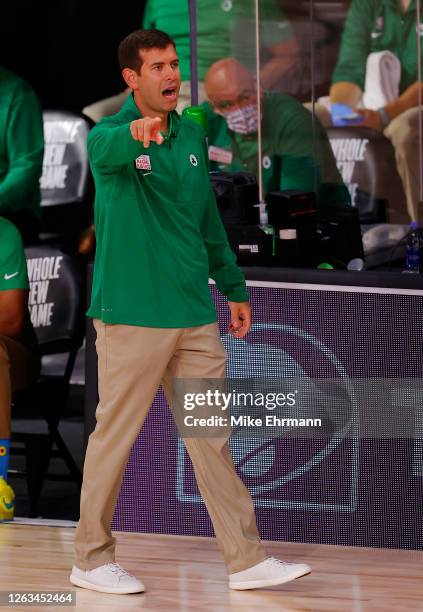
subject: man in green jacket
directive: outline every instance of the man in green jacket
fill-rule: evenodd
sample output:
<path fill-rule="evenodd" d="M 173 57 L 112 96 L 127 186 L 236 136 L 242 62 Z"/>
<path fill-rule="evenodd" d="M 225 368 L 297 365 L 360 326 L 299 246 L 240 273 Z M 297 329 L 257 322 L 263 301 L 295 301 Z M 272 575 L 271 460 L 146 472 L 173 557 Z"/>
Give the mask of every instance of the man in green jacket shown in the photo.
<path fill-rule="evenodd" d="M 416 27 L 416 0 L 353 0 L 345 23 L 340 54 L 334 73 L 330 93 L 331 112 L 321 105 L 316 106 L 317 114 L 324 125 L 348 125 L 349 121 L 343 118 L 351 116 L 353 124 L 373 128 L 384 133 L 394 147 L 397 167 L 406 195 L 408 212 L 412 221 L 417 219 L 420 196 L 419 173 L 419 91 L 422 92 L 423 85 L 418 82 L 418 61 Z M 393 53 L 398 59 L 401 65 L 401 76 L 398 97 L 379 109 L 371 109 L 359 108 L 363 94 L 366 74 L 366 64 L 369 53 L 387 50 Z M 362 117 L 354 120 L 353 110 Z M 423 26 L 419 25 L 420 33 Z"/>
<path fill-rule="evenodd" d="M 264 192 L 293 189 L 309 192 L 316 192 L 318 203 L 332 203 L 350 205 L 350 195 L 341 178 L 327 135 L 317 119 L 313 121 L 311 113 L 292 96 L 267 91 L 262 97 L 262 168 Z M 203 104 L 208 120 L 208 151 L 212 169 L 232 172 L 246 170 L 258 176 L 258 114 L 255 84 L 252 73 L 236 59 L 228 58 L 217 62 L 210 67 L 205 78 L 205 88 L 210 102 Z"/>
<path fill-rule="evenodd" d="M 96 346 L 99 360 L 99 405 L 96 413 L 97 425 L 89 440 L 84 467 L 80 518 L 75 537 L 76 559 L 70 578 L 74 585 L 110 593 L 130 593 L 144 591 L 143 583 L 115 563 L 115 542 L 110 527 L 127 459 L 161 381 L 172 405 L 172 379 L 213 378 L 224 379 L 226 354 L 221 341 L 207 279 L 213 278 L 221 292 L 227 296 L 231 317 L 230 331 L 236 337 L 243 338 L 250 328 L 251 314 L 244 277 L 229 246 L 209 181 L 206 149 L 201 127 L 175 113 L 180 85 L 178 60 L 173 40 L 162 31 L 140 30 L 127 36 L 119 45 L 119 59 L 124 79 L 133 92 L 119 113 L 103 120 L 90 132 L 88 143 L 90 161 L 96 185 L 95 218 L 97 241 L 91 304 L 88 313 L 93 318 L 97 334 Z M 225 429 L 219 437 L 186 438 L 185 443 L 193 465 L 200 491 L 212 520 L 217 540 L 225 558 L 231 589 L 246 589 L 286 582 L 311 571 L 305 564 L 284 564 L 266 555 L 257 530 L 251 496 L 235 471 L 227 442 L 228 433 Z"/>
<path fill-rule="evenodd" d="M 39 181 L 42 171 L 44 145 L 42 112 L 40 103 L 35 93 L 25 81 L 11 72 L 0 66 L 0 98 L 1 102 L 0 123 L 0 215 L 9 219 L 18 227 L 25 241 L 29 241 L 36 238 L 41 216 L 39 205 L 40 201 L 40 192 Z"/>
<path fill-rule="evenodd" d="M 197 60 L 199 101 L 205 100 L 204 81 L 205 73 L 214 62 L 225 57 L 232 57 L 243 60 L 251 70 L 255 72 L 255 6 L 253 0 L 196 0 L 197 36 Z M 262 53 L 263 58 L 261 76 L 264 88 L 274 90 L 286 90 L 289 85 L 296 82 L 295 76 L 299 60 L 299 46 L 290 24 L 281 9 L 280 0 L 267 0 L 260 5 Z M 182 82 L 178 103 L 179 112 L 191 103 L 190 82 L 190 31 L 188 5 L 188 0 L 147 0 L 143 21 L 143 29 L 155 28 L 169 33 L 175 42 L 179 57 Z M 129 93 L 129 89 L 120 94 L 85 107 L 82 112 L 96 122 L 103 116 L 115 113 L 120 109 Z"/>
<path fill-rule="evenodd" d="M 35 334 L 31 324 L 28 308 L 28 292 L 29 286 L 26 262 L 21 236 L 16 227 L 9 221 L 0 216 L 0 520 L 12 520 L 14 512 L 14 494 L 7 482 L 11 426 L 11 392 L 30 386 L 37 379 L 40 363 Z"/>

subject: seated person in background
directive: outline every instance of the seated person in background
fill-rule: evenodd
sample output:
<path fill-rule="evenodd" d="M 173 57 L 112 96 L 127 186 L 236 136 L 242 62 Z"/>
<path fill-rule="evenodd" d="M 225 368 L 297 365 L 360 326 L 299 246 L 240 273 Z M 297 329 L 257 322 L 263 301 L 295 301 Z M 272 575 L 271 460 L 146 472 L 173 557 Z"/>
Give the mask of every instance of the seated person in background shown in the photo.
<path fill-rule="evenodd" d="M 316 191 L 318 204 L 331 203 L 350 205 L 350 195 L 342 180 L 327 136 L 320 124 L 295 98 L 284 94 L 266 92 L 262 97 L 262 133 L 263 153 L 262 160 L 263 184 L 265 192 L 293 189 L 307 192 Z M 210 102 L 202 104 L 207 114 L 209 128 L 208 133 L 209 155 L 212 170 L 233 171 L 248 171 L 258 176 L 258 147 L 257 140 L 258 116 L 255 83 L 252 75 L 246 67 L 235 59 L 229 58 L 217 62 L 210 67 L 205 78 L 205 89 Z"/>
<path fill-rule="evenodd" d="M 30 321 L 28 307 L 28 291 L 29 287 L 25 255 L 20 235 L 14 225 L 0 216 L 0 520 L 12 520 L 14 512 L 14 494 L 10 486 L 6 483 L 8 470 L 11 428 L 11 392 L 27 387 L 32 384 L 38 376 L 40 364 L 35 334 Z"/>
<path fill-rule="evenodd" d="M 206 71 L 215 61 L 229 56 L 241 59 L 251 70 L 255 70 L 255 15 L 254 2 L 250 0 L 196 0 L 198 80 L 200 102 L 206 99 L 203 83 Z M 263 85 L 266 89 L 286 89 L 289 83 L 294 83 L 293 72 L 298 69 L 299 46 L 290 25 L 281 9 L 279 0 L 267 0 L 260 5 L 260 13 L 263 60 L 261 74 Z M 188 0 L 147 0 L 143 22 L 143 29 L 157 29 L 167 32 L 175 41 L 178 53 L 182 81 L 177 109 L 180 113 L 191 102 L 190 83 L 190 30 L 188 6 Z M 97 123 L 103 116 L 114 114 L 120 109 L 131 90 L 127 89 L 120 94 L 85 107 L 82 112 Z"/>
<path fill-rule="evenodd" d="M 373 128 L 384 133 L 394 146 L 398 172 L 402 180 L 407 200 L 407 209 L 412 220 L 417 220 L 419 193 L 418 151 L 419 139 L 418 131 L 419 115 L 418 103 L 419 93 L 423 86 L 418 81 L 418 64 L 416 34 L 416 0 L 353 0 L 345 24 L 339 59 L 334 72 L 330 94 L 330 110 L 321 105 L 316 105 L 316 112 L 323 125 L 356 125 Z M 380 88 L 380 83 L 377 70 L 369 73 L 369 55 L 372 59 L 381 57 L 381 52 L 391 52 L 397 59 L 400 65 L 399 86 L 397 92 L 390 101 L 382 102 L 379 108 L 362 108 L 369 105 L 366 99 L 368 88 Z"/>
<path fill-rule="evenodd" d="M 24 80 L 0 66 L 0 98 L 1 102 L 0 125 L 0 215 L 10 220 L 18 227 L 25 243 L 36 240 L 41 218 L 39 181 L 42 171 L 44 144 L 42 111 L 40 103 L 34 92 Z"/>

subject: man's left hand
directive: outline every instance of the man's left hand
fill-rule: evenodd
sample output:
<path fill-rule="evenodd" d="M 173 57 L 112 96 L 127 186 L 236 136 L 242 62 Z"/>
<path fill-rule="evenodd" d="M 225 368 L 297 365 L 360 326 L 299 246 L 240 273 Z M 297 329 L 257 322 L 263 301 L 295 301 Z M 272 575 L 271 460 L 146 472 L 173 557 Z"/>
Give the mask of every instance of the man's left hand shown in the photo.
<path fill-rule="evenodd" d="M 228 306 L 231 313 L 231 322 L 229 326 L 229 330 L 232 335 L 237 338 L 242 338 L 249 332 L 251 325 L 251 308 L 249 302 L 234 302 L 228 301 Z"/>
<path fill-rule="evenodd" d="M 359 127 L 367 127 L 375 129 L 379 131 L 383 129 L 380 115 L 377 111 L 369 109 L 356 109 L 355 113 L 356 112 L 363 116 L 363 121 L 359 125 Z"/>

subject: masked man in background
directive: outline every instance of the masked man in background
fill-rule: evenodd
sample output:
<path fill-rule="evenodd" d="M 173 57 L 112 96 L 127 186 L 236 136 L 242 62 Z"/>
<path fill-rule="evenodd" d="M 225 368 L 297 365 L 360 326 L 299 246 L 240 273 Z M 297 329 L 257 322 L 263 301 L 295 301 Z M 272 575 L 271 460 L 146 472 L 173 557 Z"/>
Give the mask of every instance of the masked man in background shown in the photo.
<path fill-rule="evenodd" d="M 350 206 L 350 195 L 342 180 L 326 133 L 320 124 L 303 105 L 290 95 L 267 91 L 262 97 L 262 171 L 265 192 L 292 189 L 316 193 L 318 204 L 333 203 Z M 251 72 L 237 60 L 229 58 L 217 62 L 210 67 L 205 78 L 205 88 L 209 102 L 203 104 L 208 120 L 208 150 L 212 169 L 235 172 L 245 170 L 258 176 L 258 144 L 257 140 L 258 118 L 256 87 Z"/>

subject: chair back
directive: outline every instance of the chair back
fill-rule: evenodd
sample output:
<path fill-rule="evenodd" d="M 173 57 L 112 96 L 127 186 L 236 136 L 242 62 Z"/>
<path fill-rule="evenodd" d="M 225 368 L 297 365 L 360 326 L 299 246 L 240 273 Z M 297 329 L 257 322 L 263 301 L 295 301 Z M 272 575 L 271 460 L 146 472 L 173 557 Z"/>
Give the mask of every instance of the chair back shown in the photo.
<path fill-rule="evenodd" d="M 328 129 L 328 134 L 336 160 L 344 181 L 351 193 L 353 206 L 358 208 L 361 223 L 408 223 L 408 217 L 404 193 L 401 180 L 397 171 L 394 150 L 389 140 L 382 134 L 374 129 L 357 127 L 333 127 Z"/>
<path fill-rule="evenodd" d="M 58 110 L 48 110 L 43 113 L 45 147 L 43 165 L 43 172 L 40 180 L 41 194 L 41 206 L 43 218 L 43 227 L 42 231 L 48 234 L 67 235 L 78 232 L 89 224 L 90 216 L 90 205 L 92 201 L 92 180 L 89 166 L 86 142 L 87 136 L 90 129 L 90 124 L 87 118 L 68 111 Z"/>
<path fill-rule="evenodd" d="M 68 352 L 76 354 L 83 341 L 85 326 L 85 279 L 84 264 L 80 257 L 66 253 L 60 249 L 49 245 L 29 247 L 25 249 L 30 286 L 29 305 L 30 316 L 38 341 L 40 349 L 42 355 Z"/>

